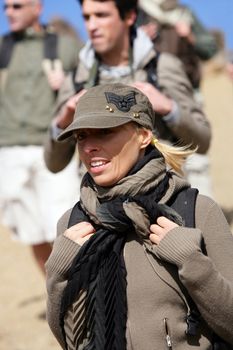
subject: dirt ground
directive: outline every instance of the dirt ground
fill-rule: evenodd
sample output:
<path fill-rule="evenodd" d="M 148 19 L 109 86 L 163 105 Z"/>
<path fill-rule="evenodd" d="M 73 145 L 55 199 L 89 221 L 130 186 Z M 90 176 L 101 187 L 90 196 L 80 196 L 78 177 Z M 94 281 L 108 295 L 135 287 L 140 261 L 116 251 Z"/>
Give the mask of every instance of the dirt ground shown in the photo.
<path fill-rule="evenodd" d="M 0 226 L 0 267 L 1 275 L 0 298 L 0 350 L 59 350 L 60 348 L 51 333 L 44 318 L 46 294 L 45 288 L 44 279 L 33 260 L 29 248 L 12 241 L 8 230 Z M 204 79 L 202 88 L 205 100 L 205 107 L 213 128 L 213 139 L 210 152 L 211 164 L 211 173 L 213 185 L 214 198 L 224 209 L 230 221 L 233 216 L 233 161 L 231 153 L 233 149 L 233 139 L 232 135 L 233 127 L 233 83 L 221 72 L 209 73 L 204 75 Z"/>

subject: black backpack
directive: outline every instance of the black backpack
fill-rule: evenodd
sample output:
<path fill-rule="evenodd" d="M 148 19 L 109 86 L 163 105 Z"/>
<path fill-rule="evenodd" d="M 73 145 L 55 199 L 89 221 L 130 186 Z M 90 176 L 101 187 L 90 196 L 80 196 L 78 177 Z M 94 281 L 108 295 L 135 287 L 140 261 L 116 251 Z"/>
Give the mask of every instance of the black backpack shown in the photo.
<path fill-rule="evenodd" d="M 176 195 L 174 199 L 171 200 L 170 206 L 174 209 L 180 214 L 184 221 L 184 225 L 191 228 L 196 226 L 195 223 L 195 215 L 196 199 L 198 194 L 198 190 L 194 188 L 188 188 L 181 191 Z M 187 317 L 187 334 L 191 335 L 196 335 L 198 331 L 198 328 L 201 316 L 199 311 L 193 300 L 189 297 L 188 301 L 190 308 L 190 313 Z M 213 332 L 212 345 L 212 350 L 233 350 L 233 346 L 229 344 L 223 340 L 217 335 Z M 202 250 L 205 255 L 206 251 L 204 244 L 202 244 Z"/>

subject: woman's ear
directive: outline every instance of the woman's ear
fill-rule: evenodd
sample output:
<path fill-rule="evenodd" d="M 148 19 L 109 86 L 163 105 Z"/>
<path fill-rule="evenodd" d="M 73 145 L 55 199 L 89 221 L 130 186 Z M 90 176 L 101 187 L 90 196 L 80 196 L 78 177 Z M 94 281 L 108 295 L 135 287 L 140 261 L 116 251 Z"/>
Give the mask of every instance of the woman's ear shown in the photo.
<path fill-rule="evenodd" d="M 144 128 L 139 128 L 139 130 L 141 141 L 141 149 L 145 149 L 151 142 L 152 138 L 153 134 L 152 136 L 152 131 L 148 129 Z"/>

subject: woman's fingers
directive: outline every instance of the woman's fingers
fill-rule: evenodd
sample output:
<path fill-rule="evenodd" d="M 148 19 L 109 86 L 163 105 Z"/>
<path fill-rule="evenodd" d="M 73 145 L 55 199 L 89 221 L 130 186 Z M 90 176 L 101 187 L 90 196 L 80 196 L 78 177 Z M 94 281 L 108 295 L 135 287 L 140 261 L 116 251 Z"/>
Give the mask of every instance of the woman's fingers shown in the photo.
<path fill-rule="evenodd" d="M 65 231 L 64 235 L 67 237 L 80 245 L 81 245 L 87 240 L 95 233 L 95 229 L 94 228 L 90 223 L 86 222 L 82 222 L 70 227 L 70 228 Z"/>
<path fill-rule="evenodd" d="M 174 222 L 163 216 L 159 217 L 158 216 L 157 223 L 158 225 L 168 231 L 169 231 L 174 228 L 179 226 Z"/>
<path fill-rule="evenodd" d="M 174 228 L 179 226 L 177 224 L 163 216 L 159 217 L 158 216 L 157 222 L 156 224 L 152 224 L 150 227 L 150 233 L 149 238 L 153 244 L 159 244 L 161 240 L 165 237 L 166 234 Z"/>

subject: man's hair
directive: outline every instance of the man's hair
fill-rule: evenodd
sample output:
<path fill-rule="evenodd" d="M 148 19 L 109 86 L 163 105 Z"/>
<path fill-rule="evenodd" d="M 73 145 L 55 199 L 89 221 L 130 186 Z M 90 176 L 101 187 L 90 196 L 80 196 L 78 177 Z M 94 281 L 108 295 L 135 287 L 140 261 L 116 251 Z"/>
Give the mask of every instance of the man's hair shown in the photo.
<path fill-rule="evenodd" d="M 93 0 L 99 2 L 104 2 L 111 1 L 115 2 L 115 4 L 119 12 L 121 19 L 125 19 L 126 14 L 130 11 L 134 10 L 137 14 L 138 6 L 138 0 Z M 82 6 L 84 0 L 78 0 Z"/>

